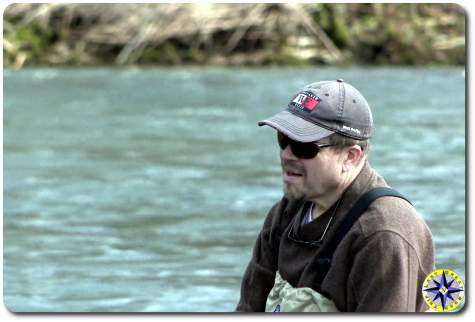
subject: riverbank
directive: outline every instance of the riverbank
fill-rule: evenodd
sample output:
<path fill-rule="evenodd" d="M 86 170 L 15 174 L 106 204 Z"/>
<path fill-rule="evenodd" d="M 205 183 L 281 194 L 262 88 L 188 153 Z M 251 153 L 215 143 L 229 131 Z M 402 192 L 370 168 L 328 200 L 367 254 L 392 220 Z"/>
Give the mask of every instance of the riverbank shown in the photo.
<path fill-rule="evenodd" d="M 16 68 L 35 65 L 57 65 L 76 66 L 153 64 L 162 65 L 231 65 L 235 66 L 298 65 L 322 64 L 327 65 L 362 64 L 425 65 L 430 64 L 465 65 L 465 15 L 462 7 L 451 4 L 173 4 L 12 4 L 4 12 L 4 66 Z"/>

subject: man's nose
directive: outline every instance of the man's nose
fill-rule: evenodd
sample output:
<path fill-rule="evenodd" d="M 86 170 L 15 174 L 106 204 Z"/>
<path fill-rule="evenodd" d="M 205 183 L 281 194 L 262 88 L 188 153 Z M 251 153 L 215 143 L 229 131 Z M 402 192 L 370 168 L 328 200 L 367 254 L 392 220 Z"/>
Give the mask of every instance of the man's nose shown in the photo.
<path fill-rule="evenodd" d="M 290 147 L 290 145 L 288 145 L 282 150 L 281 148 L 280 156 L 281 154 L 281 159 L 287 161 L 294 160 L 298 160 L 298 159 L 293 153 Z"/>

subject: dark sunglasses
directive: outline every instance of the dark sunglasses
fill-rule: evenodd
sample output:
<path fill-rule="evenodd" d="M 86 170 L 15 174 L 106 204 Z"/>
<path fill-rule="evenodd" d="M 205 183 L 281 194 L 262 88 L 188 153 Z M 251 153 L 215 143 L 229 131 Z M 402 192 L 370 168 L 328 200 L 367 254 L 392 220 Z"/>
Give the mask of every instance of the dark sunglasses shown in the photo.
<path fill-rule="evenodd" d="M 277 137 L 279 146 L 283 150 L 289 145 L 295 157 L 302 159 L 311 159 L 315 157 L 319 152 L 322 148 L 326 147 L 333 146 L 332 144 L 319 144 L 315 142 L 304 143 L 293 140 L 278 131 Z"/>

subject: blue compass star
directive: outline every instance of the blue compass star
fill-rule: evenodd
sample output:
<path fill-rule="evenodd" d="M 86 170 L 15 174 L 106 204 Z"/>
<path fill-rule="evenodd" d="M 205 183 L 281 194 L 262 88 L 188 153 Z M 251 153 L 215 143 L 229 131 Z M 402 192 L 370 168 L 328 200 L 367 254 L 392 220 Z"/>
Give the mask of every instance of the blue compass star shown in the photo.
<path fill-rule="evenodd" d="M 444 270 L 439 283 L 435 279 L 431 280 L 434 282 L 436 286 L 431 288 L 424 289 L 424 291 L 431 293 L 436 294 L 433 301 L 440 299 L 443 308 L 444 310 L 447 303 L 447 299 L 450 298 L 453 302 L 454 300 L 451 294 L 461 292 L 463 291 L 463 289 L 452 287 L 452 283 L 456 280 L 454 279 L 448 282 Z"/>

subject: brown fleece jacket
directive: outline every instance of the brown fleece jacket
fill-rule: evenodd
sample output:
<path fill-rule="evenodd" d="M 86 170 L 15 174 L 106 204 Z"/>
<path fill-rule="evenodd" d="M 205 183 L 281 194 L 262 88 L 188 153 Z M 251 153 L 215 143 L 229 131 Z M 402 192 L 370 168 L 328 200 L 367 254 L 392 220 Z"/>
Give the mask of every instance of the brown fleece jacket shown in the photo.
<path fill-rule="evenodd" d="M 367 210 L 352 227 L 335 251 L 330 269 L 322 284 L 322 291 L 332 299 L 339 311 L 386 312 L 407 312 L 424 311 L 428 309 L 423 300 L 422 293 L 422 285 L 425 278 L 434 268 L 434 246 L 430 230 L 414 208 L 405 200 L 394 197 L 381 197 L 372 203 Z M 308 202 L 298 201 L 290 201 L 284 197 L 272 207 L 266 218 L 262 229 L 255 244 L 253 254 L 242 281 L 240 300 L 236 311 L 264 311 L 267 297 L 274 284 L 275 275 L 278 270 L 281 276 L 294 287 L 312 287 L 316 275 L 309 264 L 318 253 L 320 248 L 296 243 L 287 237 L 291 225 L 298 238 L 305 241 L 319 240 L 336 207 L 335 216 L 323 242 L 328 241 L 336 231 L 343 218 L 361 195 L 374 187 L 387 187 L 385 180 L 380 176 L 366 163 L 359 175 L 345 192 L 338 207 L 334 206 L 310 223 L 302 225 L 303 217 L 307 210 Z"/>

